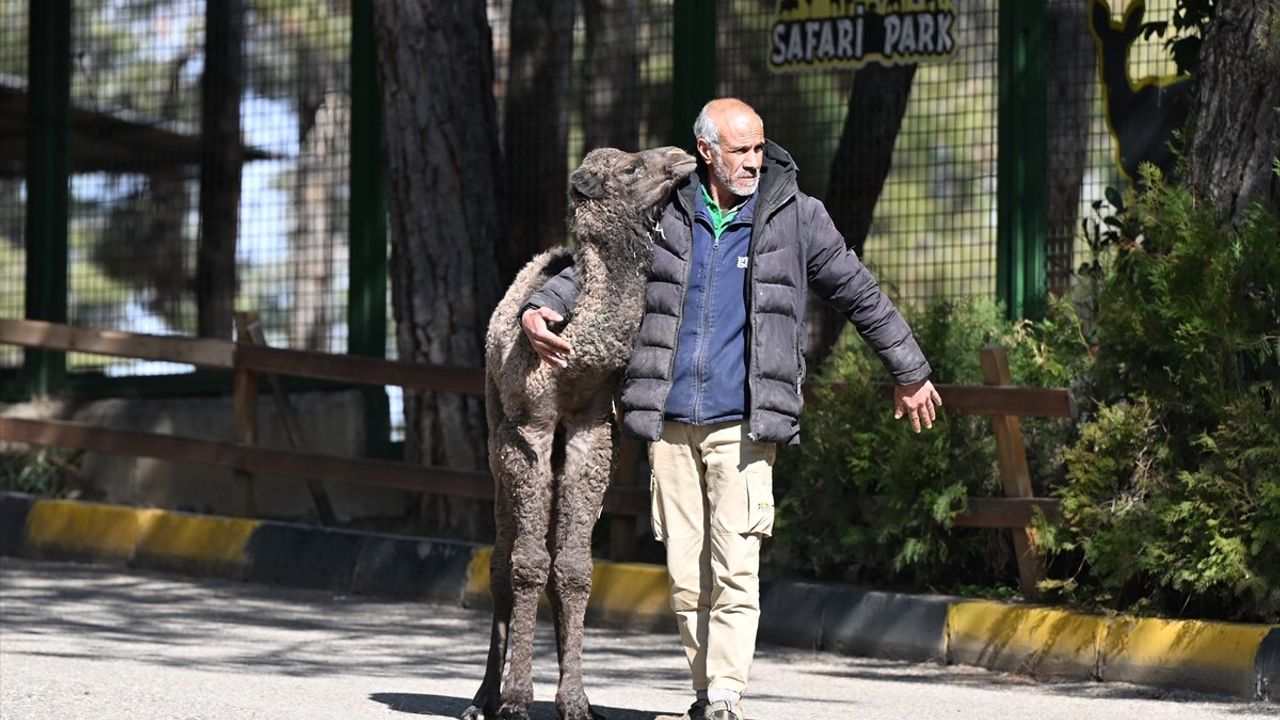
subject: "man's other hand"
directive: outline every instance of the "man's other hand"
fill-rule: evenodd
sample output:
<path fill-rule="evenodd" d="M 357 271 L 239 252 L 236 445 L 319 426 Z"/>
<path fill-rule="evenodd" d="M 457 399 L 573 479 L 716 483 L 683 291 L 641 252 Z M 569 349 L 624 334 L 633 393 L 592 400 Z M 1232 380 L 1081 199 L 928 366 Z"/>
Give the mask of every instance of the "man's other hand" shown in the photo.
<path fill-rule="evenodd" d="M 936 408 L 942 405 L 941 397 L 928 379 L 907 385 L 897 385 L 894 389 L 895 419 L 901 419 L 905 414 L 909 417 L 913 431 L 919 434 L 922 426 L 932 428 L 937 413 Z"/>
<path fill-rule="evenodd" d="M 521 327 L 535 351 L 543 361 L 554 367 L 562 368 L 567 366 L 567 357 L 572 351 L 569 343 L 549 329 L 548 322 L 555 323 L 563 322 L 563 317 L 549 308 L 530 308 L 521 315 Z"/>

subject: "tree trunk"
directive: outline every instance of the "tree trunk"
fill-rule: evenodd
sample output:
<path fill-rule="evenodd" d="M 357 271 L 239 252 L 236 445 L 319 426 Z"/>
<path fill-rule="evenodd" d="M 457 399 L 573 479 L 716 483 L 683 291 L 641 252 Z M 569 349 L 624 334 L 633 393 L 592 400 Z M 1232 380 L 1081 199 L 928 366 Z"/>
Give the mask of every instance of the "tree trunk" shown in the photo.
<path fill-rule="evenodd" d="M 1196 86 L 1188 125 L 1191 134 L 1186 151 L 1189 167 L 1187 182 L 1196 196 L 1210 203 L 1234 224 L 1241 220 L 1251 203 L 1259 202 L 1280 213 L 1280 180 L 1276 176 L 1273 163 L 1280 152 L 1280 55 L 1280 12 L 1275 3 L 1252 0 L 1217 0 L 1214 18 L 1206 29 L 1197 62 L 1195 77 Z"/>
<path fill-rule="evenodd" d="M 583 74 L 582 113 L 584 128 L 584 153 L 599 147 L 614 147 L 629 151 L 638 150 L 640 117 L 633 99 L 639 97 L 639 63 L 637 31 L 639 16 L 636 0 L 582 0 L 585 25 L 585 49 L 582 70 Z"/>
<path fill-rule="evenodd" d="M 513 0 L 511 12 L 509 68 L 505 109 L 506 224 L 507 238 L 502 262 L 503 278 L 508 281 L 536 253 L 566 240 L 566 198 L 569 91 L 568 84 L 573 42 L 574 0 Z"/>
<path fill-rule="evenodd" d="M 501 168 L 493 87 L 492 42 L 483 0 L 377 0 L 374 6 L 375 35 L 379 57 L 392 248 L 391 279 L 400 358 L 411 361 L 481 367 L 486 324 L 499 296 L 497 250 L 501 241 Z M 405 392 L 406 452 L 407 461 L 465 469 L 486 468 L 485 422 L 481 399 L 454 394 Z M 457 498 L 428 496 L 421 505 L 425 531 L 477 540 L 493 536 L 491 504 Z"/>
<path fill-rule="evenodd" d="M 1048 290 L 1060 296 L 1068 292 L 1074 271 L 1073 248 L 1076 237 L 1081 188 L 1088 154 L 1087 134 L 1091 120 L 1091 109 L 1095 91 L 1095 52 L 1088 24 L 1088 6 L 1078 0 L 1051 0 L 1049 6 L 1048 143 L 1047 270 Z"/>
<path fill-rule="evenodd" d="M 840 140 L 832 160 L 830 181 L 825 204 L 837 228 L 843 235 L 847 246 L 862 256 L 878 199 L 890 169 L 893 151 L 907 105 L 917 65 L 885 66 L 870 64 L 857 70 L 848 103 L 848 109 Z M 838 338 L 845 321 L 824 304 L 815 304 L 810 315 L 817 327 L 812 329 L 809 355 L 815 366 L 824 361 Z"/>
<path fill-rule="evenodd" d="M 241 189 L 242 148 L 240 126 L 240 112 L 244 78 L 243 67 L 244 10 L 242 0 L 208 3 L 206 14 L 205 53 L 201 113 L 202 137 L 199 206 L 200 222 L 196 275 L 198 334 L 203 337 L 232 338 L 232 321 L 237 285 L 235 257 L 238 227 L 238 213 Z"/>
<path fill-rule="evenodd" d="M 290 348 L 329 351 L 330 330 L 339 319 L 329 301 L 333 295 L 336 266 L 335 250 L 346 236 L 346 207 L 342 184 L 346 179 L 348 141 L 350 129 L 350 104 L 346 93 L 340 91 L 339 71 L 325 50 L 311 47 L 304 38 L 298 38 L 300 87 L 298 110 L 300 151 L 294 178 L 294 224 L 291 234 L 292 248 L 293 302 L 289 318 Z"/>

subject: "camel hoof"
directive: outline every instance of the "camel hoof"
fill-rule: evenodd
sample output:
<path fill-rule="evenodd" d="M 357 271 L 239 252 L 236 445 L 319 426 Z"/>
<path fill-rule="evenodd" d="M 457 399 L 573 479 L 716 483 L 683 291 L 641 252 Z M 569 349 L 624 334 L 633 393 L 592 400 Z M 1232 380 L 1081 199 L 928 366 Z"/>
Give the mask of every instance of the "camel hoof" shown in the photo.
<path fill-rule="evenodd" d="M 607 720 L 607 717 L 594 709 L 595 708 L 588 705 L 581 708 L 565 709 L 567 708 L 560 708 L 560 714 L 561 720 Z"/>
<path fill-rule="evenodd" d="M 498 711 L 496 720 L 530 720 L 527 708 L 516 705 L 504 705 Z"/>

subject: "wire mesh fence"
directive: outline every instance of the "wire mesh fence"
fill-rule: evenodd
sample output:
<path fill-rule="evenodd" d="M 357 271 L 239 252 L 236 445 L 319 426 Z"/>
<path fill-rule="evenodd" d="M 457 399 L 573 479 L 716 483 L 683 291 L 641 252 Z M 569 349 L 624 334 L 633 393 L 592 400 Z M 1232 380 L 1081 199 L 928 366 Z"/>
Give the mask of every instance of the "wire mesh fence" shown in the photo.
<path fill-rule="evenodd" d="M 203 0 L 117 0 L 74 4 L 71 93 L 76 120 L 72 131 L 69 236 L 69 319 L 76 325 L 163 334 L 197 333 L 196 268 L 200 235 L 200 131 L 207 3 Z M 347 333 L 351 17 L 352 3 L 339 0 L 243 0 L 244 77 L 239 102 L 245 161 L 239 175 L 236 308 L 260 312 L 269 342 L 276 346 L 345 352 Z M 675 14 L 672 0 L 487 0 L 495 63 L 494 93 L 508 175 L 504 199 L 509 229 L 564 190 L 565 176 L 589 149 L 604 144 L 638 149 L 688 137 L 688 128 L 671 128 Z M 915 67 L 882 189 L 866 231 L 863 256 L 904 304 L 995 293 L 998 41 L 996 0 L 923 5 L 954 9 L 953 52 Z M 817 66 L 779 73 L 769 68 L 778 18 L 803 8 L 854 17 L 859 3 L 728 0 L 715 5 L 715 93 L 742 97 L 760 110 L 769 136 L 791 152 L 799 165 L 801 187 L 836 211 L 845 196 L 832 191 L 840 169 L 875 162 L 866 128 L 848 121 L 861 72 L 848 67 Z M 1108 123 L 1086 3 L 1050 2 L 1049 249 L 1051 287 L 1066 293 L 1070 271 L 1087 253 L 1078 228 L 1105 187 L 1124 185 Z M 0 180 L 0 317 L 22 317 L 24 277 L 24 189 L 20 164 L 6 154 Z M 28 1 L 0 0 L 0 84 L 12 97 L 25 89 Z M 1126 69 L 1133 83 L 1174 71 L 1158 38 L 1137 38 Z M 70 370 L 120 375 L 167 373 L 190 369 L 72 354 Z M 530 76 L 531 58 L 544 51 L 559 59 L 545 78 Z M 545 244 L 565 238 L 562 211 L 534 241 Z M 1166 19 L 1173 11 L 1174 0 L 1148 0 L 1146 20 Z M 0 367 L 16 368 L 22 352 L 0 347 Z M 388 356 L 395 357 L 394 329 L 388 329 Z M 528 14 L 532 6 L 547 9 L 541 20 Z"/>
<path fill-rule="evenodd" d="M 196 268 L 200 237 L 201 79 L 204 71 L 206 3 L 200 0 L 168 0 L 164 2 L 76 3 L 73 20 L 71 98 L 74 117 L 70 153 L 91 159 L 74 165 L 70 183 L 68 316 L 72 324 L 155 334 L 195 335 L 197 331 Z M 239 107 L 244 163 L 238 172 L 239 206 L 235 253 L 237 309 L 259 312 L 271 345 L 338 352 L 346 351 L 347 229 L 350 9 L 346 3 L 298 2 L 246 2 L 243 20 L 244 73 Z M 179 373 L 191 367 L 73 354 L 67 359 L 71 372 L 101 372 L 110 376 Z"/>
<path fill-rule="evenodd" d="M 9 117 L 3 124 L 5 137 L 0 137 L 0 202 L 0 317 L 23 317 L 26 253 L 24 239 L 26 194 L 24 176 L 24 148 L 21 142 L 14 142 L 11 128 L 20 127 L 24 120 Z M 25 93 L 27 72 L 28 7 L 25 2 L 6 0 L 0 4 L 0 92 L 4 92 L 5 104 L 11 110 L 19 106 L 13 100 Z M 11 346 L 0 346 L 0 372 L 11 373 L 23 363 L 23 351 Z"/>
<path fill-rule="evenodd" d="M 952 54 L 919 65 L 909 83 L 909 98 L 862 255 L 901 303 L 922 303 L 935 298 L 994 294 L 997 73 L 996 5 L 992 2 L 956 3 Z M 766 122 L 766 134 L 789 150 L 800 168 L 801 189 L 833 205 L 829 194 L 835 162 L 862 166 L 877 149 L 864 141 L 861 127 L 853 126 L 847 130 L 851 152 L 837 153 L 858 73 L 849 68 L 807 69 L 781 74 L 767 68 L 772 27 L 788 3 L 765 0 L 739 0 L 718 5 L 718 94 L 741 96 L 756 107 Z M 852 3 L 832 3 L 825 13 L 818 3 L 810 3 L 813 18 L 858 18 Z M 872 194 L 879 188 L 864 185 L 857 191 Z"/>

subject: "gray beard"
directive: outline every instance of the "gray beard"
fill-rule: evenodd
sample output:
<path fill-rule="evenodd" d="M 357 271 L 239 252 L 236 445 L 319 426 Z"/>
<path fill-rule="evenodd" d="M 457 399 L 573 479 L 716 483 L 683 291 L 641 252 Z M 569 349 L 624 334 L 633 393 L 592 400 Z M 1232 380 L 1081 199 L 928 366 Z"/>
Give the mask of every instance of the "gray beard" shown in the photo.
<path fill-rule="evenodd" d="M 714 170 L 716 173 L 716 179 L 734 195 L 741 197 L 748 197 L 753 193 L 760 182 L 760 178 L 742 179 L 742 181 L 735 181 L 735 179 L 728 177 L 728 173 L 724 172 L 724 168 L 718 165 Z"/>
<path fill-rule="evenodd" d="M 748 197 L 755 192 L 758 186 L 759 178 L 758 176 L 748 181 L 747 180 L 735 181 L 728 175 L 723 165 L 718 163 L 713 166 L 712 170 L 720 184 L 738 197 Z M 746 187 L 744 183 L 751 183 Z"/>

